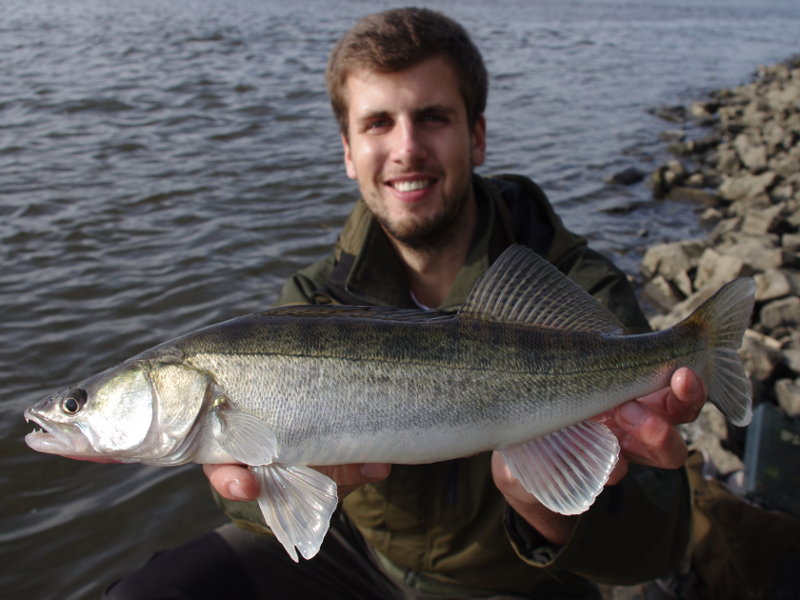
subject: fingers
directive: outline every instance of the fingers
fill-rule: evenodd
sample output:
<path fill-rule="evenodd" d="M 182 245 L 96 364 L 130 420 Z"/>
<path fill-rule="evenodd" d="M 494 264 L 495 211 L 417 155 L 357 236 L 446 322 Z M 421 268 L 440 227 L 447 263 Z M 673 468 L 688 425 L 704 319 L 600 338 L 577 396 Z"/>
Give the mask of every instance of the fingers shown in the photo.
<path fill-rule="evenodd" d="M 705 387 L 702 381 L 690 368 L 680 368 L 671 376 L 670 387 L 638 399 L 639 403 L 658 413 L 672 424 L 680 424 L 694 421 L 698 416 L 706 399 Z"/>
<path fill-rule="evenodd" d="M 248 501 L 255 500 L 259 493 L 258 483 L 252 473 L 245 467 L 239 465 L 221 464 L 205 464 L 203 469 L 212 486 L 220 495 L 229 500 L 238 501 Z"/>
<path fill-rule="evenodd" d="M 330 477 L 337 483 L 338 493 L 340 500 L 355 489 L 364 484 L 378 481 L 387 478 L 391 471 L 391 465 L 379 463 L 363 463 L 358 464 L 353 464 L 318 467 L 313 467 L 317 470 Z"/>
<path fill-rule="evenodd" d="M 254 476 L 246 466 L 228 464 L 203 464 L 203 469 L 213 488 L 224 498 L 235 501 L 251 501 L 257 499 L 259 492 L 259 486 Z M 317 467 L 313 467 L 333 479 L 337 483 L 339 498 L 343 498 L 355 488 L 366 483 L 377 481 L 388 477 L 392 465 L 367 463 Z"/>

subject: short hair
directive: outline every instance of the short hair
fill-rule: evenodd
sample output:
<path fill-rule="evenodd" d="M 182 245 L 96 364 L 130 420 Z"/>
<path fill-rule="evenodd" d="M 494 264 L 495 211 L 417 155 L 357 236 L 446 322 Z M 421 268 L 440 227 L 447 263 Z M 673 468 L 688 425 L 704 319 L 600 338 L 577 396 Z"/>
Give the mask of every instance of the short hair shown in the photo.
<path fill-rule="evenodd" d="M 464 100 L 470 128 L 474 127 L 478 118 L 485 112 L 488 89 L 488 77 L 481 54 L 461 25 L 439 12 L 420 8 L 404 8 L 391 10 L 363 17 L 339 41 L 332 51 L 326 71 L 326 83 L 334 114 L 342 134 L 347 136 L 349 106 L 345 88 L 347 77 L 356 70 L 363 69 L 385 73 L 397 72 L 414 66 L 428 59 L 441 56 L 450 61 L 456 70 L 460 92 Z"/>

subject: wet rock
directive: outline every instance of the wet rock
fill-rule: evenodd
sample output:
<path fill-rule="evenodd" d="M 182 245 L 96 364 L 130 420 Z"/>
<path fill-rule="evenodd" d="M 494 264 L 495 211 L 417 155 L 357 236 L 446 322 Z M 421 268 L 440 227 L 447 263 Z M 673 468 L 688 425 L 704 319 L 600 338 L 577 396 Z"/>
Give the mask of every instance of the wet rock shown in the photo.
<path fill-rule="evenodd" d="M 639 169 L 632 167 L 623 170 L 605 179 L 606 183 L 625 185 L 631 185 L 640 182 L 646 177 L 646 173 Z"/>

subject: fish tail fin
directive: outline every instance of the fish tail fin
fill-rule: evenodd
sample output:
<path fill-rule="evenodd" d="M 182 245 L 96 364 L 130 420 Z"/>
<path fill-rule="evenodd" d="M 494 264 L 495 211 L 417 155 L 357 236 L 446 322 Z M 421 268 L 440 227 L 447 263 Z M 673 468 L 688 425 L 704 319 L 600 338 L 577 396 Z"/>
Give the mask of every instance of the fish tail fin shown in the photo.
<path fill-rule="evenodd" d="M 744 277 L 735 280 L 725 285 L 693 313 L 684 323 L 690 327 L 702 328 L 708 337 L 710 360 L 704 377 L 710 401 L 735 425 L 740 426 L 748 425 L 752 417 L 752 395 L 750 382 L 738 353 L 745 331 L 749 325 L 754 303 L 755 284 L 752 278 Z"/>

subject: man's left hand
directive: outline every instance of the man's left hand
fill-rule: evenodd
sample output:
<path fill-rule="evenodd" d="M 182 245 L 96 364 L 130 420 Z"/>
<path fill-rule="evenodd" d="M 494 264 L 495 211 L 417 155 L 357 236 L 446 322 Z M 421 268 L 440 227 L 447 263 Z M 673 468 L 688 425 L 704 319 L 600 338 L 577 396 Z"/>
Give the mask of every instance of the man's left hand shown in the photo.
<path fill-rule="evenodd" d="M 705 388 L 701 379 L 689 368 L 681 368 L 673 374 L 669 386 L 647 396 L 626 402 L 594 418 L 609 427 L 619 440 L 621 451 L 619 460 L 605 485 L 615 485 L 625 476 L 630 462 L 663 468 L 679 468 L 686 459 L 689 450 L 676 425 L 691 422 L 697 418 L 706 399 Z M 562 545 L 567 541 L 577 518 L 561 515 L 548 510 L 523 488 L 519 481 L 511 473 L 501 455 L 496 451 L 492 458 L 492 470 L 495 483 L 511 506 L 538 531 L 553 544 Z"/>

